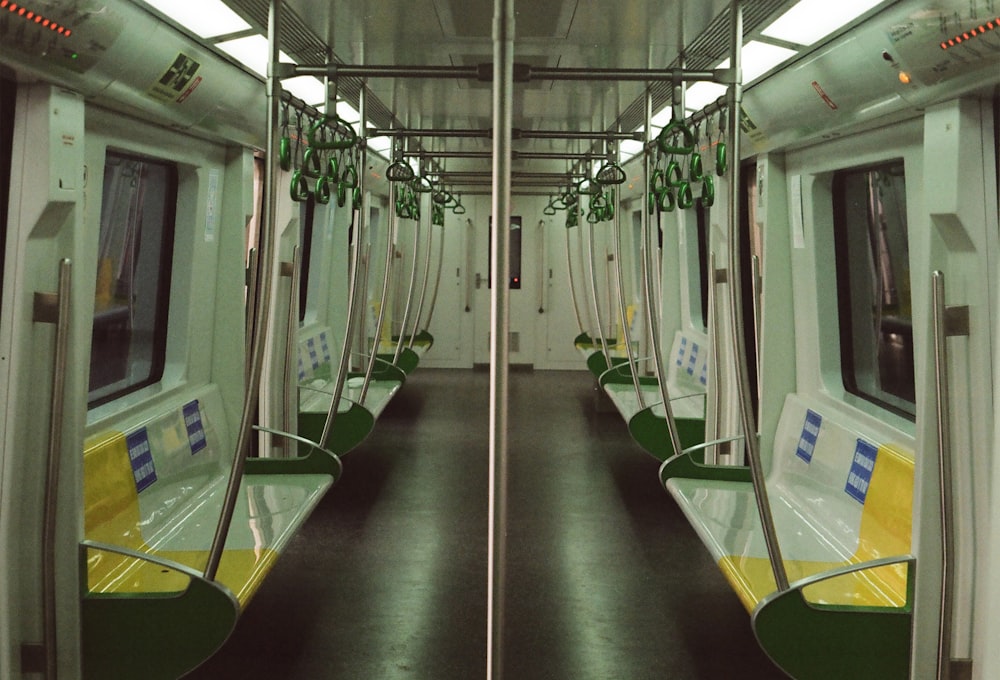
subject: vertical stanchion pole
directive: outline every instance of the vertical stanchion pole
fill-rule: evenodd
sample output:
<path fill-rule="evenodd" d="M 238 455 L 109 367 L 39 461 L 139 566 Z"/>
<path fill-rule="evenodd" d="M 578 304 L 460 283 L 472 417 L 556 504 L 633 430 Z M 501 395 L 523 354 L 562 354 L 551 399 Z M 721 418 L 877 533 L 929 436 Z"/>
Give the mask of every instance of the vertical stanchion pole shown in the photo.
<path fill-rule="evenodd" d="M 614 238 L 614 255 L 616 263 L 616 274 L 619 305 L 622 327 L 622 338 L 625 344 L 626 354 L 639 409 L 644 410 L 646 406 L 641 387 L 638 371 L 638 362 L 633 348 L 628 316 L 628 308 L 624 280 L 622 251 L 622 241 L 620 211 L 620 193 L 615 190 L 612 207 L 614 212 L 613 222 Z M 617 147 L 615 153 L 615 162 L 617 162 Z"/>
<path fill-rule="evenodd" d="M 495 227 L 492 232 L 492 257 L 493 285 L 491 298 L 490 385 L 490 431 L 489 454 L 490 458 L 488 600 L 487 663 L 487 680 L 500 680 L 503 676 L 503 653 L 505 610 L 505 576 L 507 516 L 508 458 L 509 283 L 511 163 L 513 100 L 514 2 L 510 0 L 494 0 L 493 40 L 494 44 L 492 210 Z"/>
<path fill-rule="evenodd" d="M 565 230 L 566 236 L 566 254 L 567 268 L 570 290 L 575 317 L 581 334 L 585 332 L 585 330 L 579 308 L 576 291 L 572 262 L 570 228 L 566 226 Z"/>
<path fill-rule="evenodd" d="M 745 437 L 756 502 L 771 566 L 778 591 L 786 591 L 789 585 L 778 542 L 767 492 L 760 454 L 760 449 L 750 390 L 741 300 L 742 292 L 739 257 L 740 253 L 741 167 L 741 140 L 740 117 L 742 94 L 741 56 L 743 37 L 742 7 L 739 0 L 732 0 L 730 14 L 732 34 L 732 64 L 735 77 L 729 92 L 729 130 L 730 154 L 732 159 L 729 184 L 729 247 L 728 288 L 730 301 L 731 337 L 736 375 L 736 386 L 740 411 L 740 418 Z"/>
<path fill-rule="evenodd" d="M 215 581 L 225 541 L 232 519 L 253 431 L 253 425 L 258 406 L 259 392 L 264 360 L 264 335 L 268 326 L 269 308 L 275 265 L 272 255 L 276 218 L 277 182 L 279 155 L 279 137 L 277 133 L 281 87 L 274 71 L 279 59 L 280 25 L 282 0 L 271 0 L 269 10 L 268 33 L 269 49 L 266 94 L 267 111 L 264 218 L 260 236 L 259 248 L 261 269 L 256 307 L 249 376 L 246 389 L 235 453 L 221 512 L 204 573 L 206 580 Z"/>
<path fill-rule="evenodd" d="M 653 292 L 654 286 L 659 286 L 659 277 L 653 275 L 661 269 L 654 261 L 651 224 L 652 216 L 648 208 L 648 199 L 643 206 L 642 233 L 642 250 L 645 261 L 643 282 L 644 286 L 647 323 L 652 340 L 651 354 L 654 360 L 659 392 L 664 410 L 664 416 L 674 455 L 680 455 L 682 446 L 673 413 L 667 381 L 667 377 L 661 345 L 660 315 L 661 309 L 657 303 L 658 298 Z M 647 192 L 651 191 L 650 182 L 650 158 L 648 149 L 652 140 L 652 93 L 647 89 L 645 113 L 646 146 L 647 150 L 644 156 L 644 179 Z"/>

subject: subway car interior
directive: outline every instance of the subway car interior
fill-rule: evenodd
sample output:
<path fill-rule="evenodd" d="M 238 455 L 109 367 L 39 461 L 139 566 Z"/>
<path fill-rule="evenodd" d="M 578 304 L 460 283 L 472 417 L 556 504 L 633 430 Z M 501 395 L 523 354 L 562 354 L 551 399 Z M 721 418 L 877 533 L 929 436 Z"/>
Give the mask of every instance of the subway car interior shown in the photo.
<path fill-rule="evenodd" d="M 993 396 L 1000 374 L 1000 172 L 1000 3 L 996 0 L 552 0 L 0 0 L 0 679 L 240 678 L 994 680 L 1000 668 L 1000 425 Z"/>

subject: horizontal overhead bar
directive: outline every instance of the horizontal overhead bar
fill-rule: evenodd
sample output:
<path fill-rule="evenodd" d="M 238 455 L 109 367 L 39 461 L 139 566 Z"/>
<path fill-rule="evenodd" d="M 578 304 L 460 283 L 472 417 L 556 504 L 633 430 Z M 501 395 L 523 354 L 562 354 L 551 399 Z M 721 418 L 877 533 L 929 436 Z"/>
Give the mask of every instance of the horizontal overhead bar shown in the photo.
<path fill-rule="evenodd" d="M 512 151 L 512 160 L 601 160 L 606 158 L 606 154 L 558 152 L 524 152 Z M 403 153 L 404 157 L 429 158 L 483 159 L 492 158 L 492 152 L 486 151 L 409 151 Z"/>
<path fill-rule="evenodd" d="M 549 67 L 536 67 L 523 63 L 514 63 L 513 81 L 522 83 L 534 80 L 597 81 L 681 82 L 708 81 L 729 85 L 737 80 L 737 72 L 733 69 L 691 70 L 683 69 L 616 69 Z M 398 65 L 351 65 L 332 63 L 321 65 L 299 65 L 283 62 L 275 65 L 275 73 L 280 79 L 303 75 L 332 78 L 405 78 L 428 79 L 438 78 L 473 79 L 486 82 L 493 81 L 493 63 L 486 63 L 470 66 Z"/>
<path fill-rule="evenodd" d="M 575 177 L 584 177 L 585 175 L 581 173 L 533 172 L 512 172 L 511 175 L 513 179 L 560 179 L 563 181 L 569 181 Z M 488 171 L 483 172 L 475 171 L 457 171 L 451 172 L 443 171 L 445 172 L 430 173 L 432 177 L 438 178 L 445 183 L 453 182 L 457 179 L 466 178 L 488 178 L 492 176 L 492 172 Z"/>
<path fill-rule="evenodd" d="M 644 141 L 642 132 L 591 132 L 548 130 L 527 130 L 515 128 L 512 131 L 512 140 L 537 139 L 564 140 L 627 140 Z M 476 138 L 492 138 L 492 129 L 388 129 L 368 128 L 368 138 L 381 136 L 398 137 Z"/>

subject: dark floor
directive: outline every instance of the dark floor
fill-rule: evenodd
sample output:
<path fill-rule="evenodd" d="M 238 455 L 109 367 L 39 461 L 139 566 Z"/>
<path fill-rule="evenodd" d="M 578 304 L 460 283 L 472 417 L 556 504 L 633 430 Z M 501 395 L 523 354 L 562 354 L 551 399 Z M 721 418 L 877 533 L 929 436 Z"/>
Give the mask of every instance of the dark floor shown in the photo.
<path fill-rule="evenodd" d="M 345 458 L 345 473 L 295 539 L 249 607 L 228 644 L 189 679 L 321 678 L 447 680 L 485 678 L 489 376 L 484 372 L 418 369 L 378 422 L 374 434 Z M 511 373 L 509 552 L 507 566 L 504 678 L 520 680 L 659 679 L 679 680 L 783 678 L 756 646 L 747 615 L 669 495 L 657 484 L 657 462 L 634 445 L 617 414 L 596 413 L 591 375 L 586 372 Z"/>

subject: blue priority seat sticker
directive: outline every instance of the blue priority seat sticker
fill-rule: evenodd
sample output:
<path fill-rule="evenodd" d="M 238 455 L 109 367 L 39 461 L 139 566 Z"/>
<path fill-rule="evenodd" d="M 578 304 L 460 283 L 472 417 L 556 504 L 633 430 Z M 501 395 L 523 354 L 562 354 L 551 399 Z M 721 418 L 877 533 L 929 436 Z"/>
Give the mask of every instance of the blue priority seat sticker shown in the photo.
<path fill-rule="evenodd" d="M 146 428 L 142 428 L 126 436 L 126 443 L 137 491 L 140 493 L 157 481 L 156 471 Z"/>
<path fill-rule="evenodd" d="M 797 447 L 796 451 L 796 455 L 807 463 L 811 463 L 813 455 L 822 423 L 822 416 L 811 410 L 807 410 L 805 419 Z"/>
<path fill-rule="evenodd" d="M 866 499 L 876 461 L 878 451 L 877 447 L 859 438 L 857 442 L 845 490 L 848 495 L 864 504 Z"/>
<path fill-rule="evenodd" d="M 198 400 L 194 400 L 184 405 L 183 410 L 184 421 L 188 437 L 191 453 L 193 455 L 205 449 L 207 445 L 207 440 L 202 419 Z"/>

